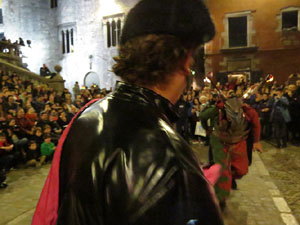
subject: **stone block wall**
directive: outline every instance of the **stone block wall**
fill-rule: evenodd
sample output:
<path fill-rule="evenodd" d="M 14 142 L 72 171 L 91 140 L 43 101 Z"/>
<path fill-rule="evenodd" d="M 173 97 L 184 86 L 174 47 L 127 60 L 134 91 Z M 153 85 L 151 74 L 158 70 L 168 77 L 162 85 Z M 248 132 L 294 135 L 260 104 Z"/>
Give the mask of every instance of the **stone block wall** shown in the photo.
<path fill-rule="evenodd" d="M 130 8 L 135 4 L 136 0 L 66 0 L 58 2 L 57 15 L 58 30 L 71 23 L 73 23 L 76 31 L 74 39 L 74 52 L 69 54 L 62 54 L 60 48 L 59 52 L 61 59 L 61 64 L 63 68 L 62 75 L 66 81 L 66 86 L 69 88 L 73 87 L 75 81 L 79 81 L 80 84 L 83 84 L 84 78 L 88 73 L 93 72 L 99 76 L 100 83 L 100 87 L 109 89 L 114 86 L 117 77 L 111 72 L 111 68 L 114 63 L 113 58 L 117 53 L 117 48 L 107 48 L 106 43 L 105 27 L 103 23 L 103 17 L 113 15 L 119 13 L 127 13 Z"/>

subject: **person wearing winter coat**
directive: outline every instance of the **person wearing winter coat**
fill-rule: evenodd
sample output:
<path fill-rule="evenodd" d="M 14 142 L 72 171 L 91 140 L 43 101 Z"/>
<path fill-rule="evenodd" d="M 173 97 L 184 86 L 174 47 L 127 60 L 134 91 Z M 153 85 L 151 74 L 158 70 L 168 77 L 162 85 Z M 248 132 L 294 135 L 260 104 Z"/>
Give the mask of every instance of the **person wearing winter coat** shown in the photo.
<path fill-rule="evenodd" d="M 271 105 L 271 109 L 270 122 L 272 123 L 273 127 L 273 132 L 275 140 L 276 140 L 277 148 L 283 148 L 287 147 L 287 123 L 291 121 L 291 119 L 290 114 L 288 109 L 289 103 L 288 99 L 284 96 L 283 97 L 283 92 L 280 88 L 275 91 Z"/>

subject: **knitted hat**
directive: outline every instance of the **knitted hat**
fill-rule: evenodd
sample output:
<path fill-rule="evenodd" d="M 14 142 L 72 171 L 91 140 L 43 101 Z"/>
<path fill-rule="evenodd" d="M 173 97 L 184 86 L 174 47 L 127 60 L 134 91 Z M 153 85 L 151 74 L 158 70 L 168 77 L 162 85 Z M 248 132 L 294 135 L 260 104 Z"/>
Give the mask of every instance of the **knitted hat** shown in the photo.
<path fill-rule="evenodd" d="M 197 46 L 206 42 L 212 39 L 215 33 L 214 25 L 211 19 L 207 8 L 201 0 L 141 0 L 138 4 L 133 7 L 129 12 L 126 19 L 121 37 L 121 45 L 125 44 L 128 40 L 141 35 L 150 34 L 166 34 L 173 35 L 180 39 L 184 45 L 193 46 Z"/>

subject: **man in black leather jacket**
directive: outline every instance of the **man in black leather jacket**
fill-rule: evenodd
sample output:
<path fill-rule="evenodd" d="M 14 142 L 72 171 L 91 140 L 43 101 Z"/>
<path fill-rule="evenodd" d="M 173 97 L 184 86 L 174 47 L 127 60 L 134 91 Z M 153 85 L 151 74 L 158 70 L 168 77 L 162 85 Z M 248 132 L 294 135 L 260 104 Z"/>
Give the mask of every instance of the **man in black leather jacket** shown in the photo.
<path fill-rule="evenodd" d="M 218 225 L 223 224 L 212 188 L 204 176 L 198 162 L 189 145 L 172 127 L 178 117 L 172 108 L 186 87 L 187 79 L 190 75 L 189 68 L 192 62 L 192 54 L 196 47 L 212 38 L 214 34 L 214 28 L 207 10 L 200 0 L 142 0 L 129 13 L 123 29 L 118 56 L 113 71 L 125 82 L 119 82 L 114 92 L 103 99 L 91 104 L 80 112 L 66 130 L 66 138 L 59 145 L 53 163 L 59 162 L 59 182 L 58 205 L 53 207 L 58 213 L 52 217 L 44 220 L 42 214 L 54 205 L 48 206 L 42 195 L 33 221 L 35 225 L 42 221 L 49 221 L 42 224 L 73 225 L 179 225 L 193 224 Z M 52 183 L 50 174 L 45 189 L 49 189 Z"/>

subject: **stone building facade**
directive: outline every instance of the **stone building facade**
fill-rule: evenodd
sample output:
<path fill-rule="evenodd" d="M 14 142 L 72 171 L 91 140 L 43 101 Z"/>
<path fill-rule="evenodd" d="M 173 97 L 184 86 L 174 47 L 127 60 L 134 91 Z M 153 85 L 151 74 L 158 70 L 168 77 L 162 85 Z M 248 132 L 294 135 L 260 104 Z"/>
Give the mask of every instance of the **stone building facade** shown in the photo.
<path fill-rule="evenodd" d="M 83 86 L 84 82 L 88 85 L 94 83 L 99 84 L 101 88 L 108 88 L 113 87 L 117 78 L 110 72 L 113 62 L 113 58 L 117 53 L 117 49 L 118 39 L 124 18 L 129 9 L 138 1 L 136 0 L 25 0 L 2 0 L 3 22 L 2 29 L 6 37 L 13 41 L 21 37 L 25 40 L 31 40 L 31 49 L 27 45 L 23 49 L 24 59 L 31 71 L 38 73 L 43 63 L 47 64 L 51 71 L 57 63 L 63 67 L 61 74 L 66 81 L 65 86 L 68 88 L 72 88 L 76 80 Z"/>
<path fill-rule="evenodd" d="M 206 2 L 216 26 L 217 33 L 213 41 L 206 45 L 206 71 L 213 71 L 219 80 L 226 82 L 227 74 L 241 73 L 245 74 L 254 82 L 258 81 L 260 77 L 270 73 L 274 75 L 278 82 L 282 84 L 291 73 L 300 73 L 300 66 L 299 62 L 300 56 L 300 0 L 294 0 L 277 1 L 271 0 L 255 0 L 247 1 L 233 0 L 229 1 L 217 0 L 207 0 Z"/>
<path fill-rule="evenodd" d="M 111 71 L 111 67 L 114 63 L 113 58 L 117 53 L 118 39 L 125 16 L 128 10 L 139 0 L 0 0 L 3 21 L 0 25 L 0 32 L 13 41 L 21 37 L 25 40 L 31 40 L 31 47 L 23 47 L 24 62 L 28 63 L 28 68 L 32 71 L 37 73 L 44 62 L 52 70 L 57 63 L 63 67 L 61 74 L 66 81 L 66 87 L 71 88 L 76 80 L 80 83 L 89 85 L 93 83 L 99 84 L 101 88 L 111 88 L 117 79 Z M 260 76 L 270 73 L 274 74 L 280 84 L 285 81 L 288 74 L 300 72 L 300 66 L 298 62 L 300 57 L 300 0 L 275 1 L 271 0 L 232 1 L 214 0 L 205 0 L 216 26 L 217 33 L 213 41 L 205 46 L 205 72 L 213 71 L 219 79 L 226 81 L 227 74 L 234 73 L 245 73 L 253 82 L 258 80 Z M 293 22 L 287 22 L 287 19 Z"/>

